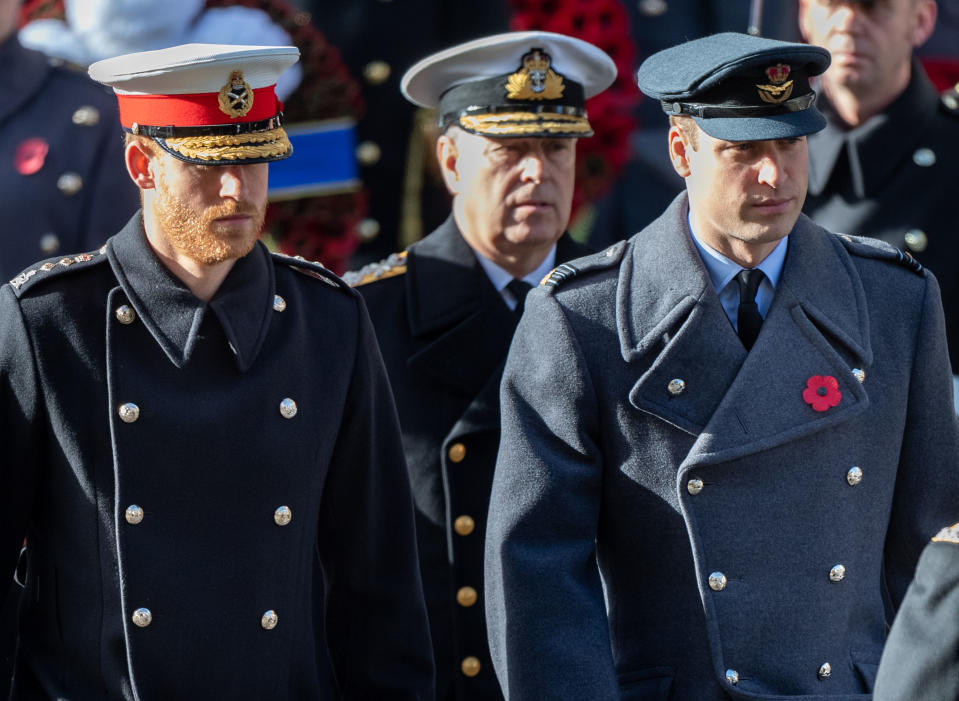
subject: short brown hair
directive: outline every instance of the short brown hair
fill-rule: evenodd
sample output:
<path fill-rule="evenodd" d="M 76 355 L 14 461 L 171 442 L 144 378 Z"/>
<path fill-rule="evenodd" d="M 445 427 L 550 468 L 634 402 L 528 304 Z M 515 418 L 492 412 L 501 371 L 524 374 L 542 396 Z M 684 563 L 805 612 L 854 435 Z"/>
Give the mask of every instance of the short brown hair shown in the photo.
<path fill-rule="evenodd" d="M 699 132 L 699 127 L 692 118 L 686 115 L 669 115 L 669 121 L 670 125 L 676 128 L 683 133 L 687 141 L 693 150 L 698 150 L 699 142 L 698 136 Z"/>

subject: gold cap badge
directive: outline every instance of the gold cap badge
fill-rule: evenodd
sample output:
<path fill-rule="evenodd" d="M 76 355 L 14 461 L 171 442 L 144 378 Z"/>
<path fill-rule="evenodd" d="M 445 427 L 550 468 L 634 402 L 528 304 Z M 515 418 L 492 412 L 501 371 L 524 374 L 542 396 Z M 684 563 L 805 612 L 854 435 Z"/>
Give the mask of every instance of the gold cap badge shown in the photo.
<path fill-rule="evenodd" d="M 553 71 L 550 66 L 551 60 L 550 56 L 540 49 L 534 48 L 522 58 L 522 67 L 515 73 L 509 76 L 506 85 L 508 99 L 519 100 L 552 100 L 562 97 L 565 87 L 562 76 Z"/>
<path fill-rule="evenodd" d="M 253 92 L 249 84 L 245 82 L 242 71 L 236 70 L 231 73 L 227 82 L 220 90 L 218 94 L 219 109 L 232 118 L 244 117 L 252 108 L 254 97 Z"/>
<path fill-rule="evenodd" d="M 790 65 L 779 63 L 766 69 L 766 74 L 770 83 L 765 85 L 759 84 L 756 85 L 760 97 L 765 103 L 778 104 L 783 102 L 791 96 L 793 88 L 793 80 L 787 80 L 791 71 Z"/>

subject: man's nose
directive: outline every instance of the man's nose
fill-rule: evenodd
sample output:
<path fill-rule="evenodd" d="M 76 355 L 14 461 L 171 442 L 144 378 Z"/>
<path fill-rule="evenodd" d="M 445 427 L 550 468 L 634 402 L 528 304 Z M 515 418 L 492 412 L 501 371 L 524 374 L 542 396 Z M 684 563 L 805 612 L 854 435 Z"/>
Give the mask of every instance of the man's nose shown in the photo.
<path fill-rule="evenodd" d="M 543 156 L 538 153 L 529 153 L 524 156 L 522 163 L 522 171 L 521 175 L 522 179 L 532 181 L 538 183 L 542 181 L 543 169 Z"/>
<path fill-rule="evenodd" d="M 241 200 L 243 189 L 243 183 L 241 178 L 236 172 L 231 169 L 227 169 L 222 173 L 220 178 L 221 186 L 219 194 L 221 198 L 227 198 L 237 200 Z"/>
<path fill-rule="evenodd" d="M 780 167 L 775 157 L 770 155 L 763 157 L 759 167 L 758 182 L 769 186 L 774 189 L 778 187 L 778 183 L 780 178 Z"/>

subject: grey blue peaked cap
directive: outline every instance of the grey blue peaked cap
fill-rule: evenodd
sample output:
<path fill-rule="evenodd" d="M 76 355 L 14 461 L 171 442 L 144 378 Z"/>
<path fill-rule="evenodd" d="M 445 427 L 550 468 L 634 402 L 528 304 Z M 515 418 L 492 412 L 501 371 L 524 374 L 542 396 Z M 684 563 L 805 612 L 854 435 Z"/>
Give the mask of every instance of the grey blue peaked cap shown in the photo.
<path fill-rule="evenodd" d="M 825 119 L 815 107 L 816 92 L 810 87 L 810 78 L 825 72 L 831 61 L 828 51 L 818 47 L 734 33 L 722 33 L 687 42 L 656 53 L 644 61 L 637 74 L 638 87 L 646 96 L 659 100 L 667 114 L 690 116 L 709 136 L 730 141 L 746 141 L 797 137 L 820 131 L 825 125 Z"/>

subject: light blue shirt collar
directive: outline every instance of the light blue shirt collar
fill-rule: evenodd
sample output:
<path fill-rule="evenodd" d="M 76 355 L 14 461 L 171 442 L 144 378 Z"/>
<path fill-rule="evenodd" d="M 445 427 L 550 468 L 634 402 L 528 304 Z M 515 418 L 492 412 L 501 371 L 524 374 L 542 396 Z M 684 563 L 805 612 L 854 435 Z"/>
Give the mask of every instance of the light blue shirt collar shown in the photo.
<path fill-rule="evenodd" d="M 518 302 L 509 291 L 504 288 L 514 279 L 511 274 L 475 251 L 473 252 L 487 276 L 510 310 L 514 310 Z M 534 287 L 538 286 L 541 280 L 555 267 L 556 251 L 556 245 L 554 244 L 538 267 L 521 279 L 525 281 Z"/>
<path fill-rule="evenodd" d="M 694 244 L 706 268 L 715 291 L 719 297 L 724 310 L 734 329 L 737 329 L 737 322 L 739 299 L 739 289 L 734 277 L 744 268 L 715 250 L 699 239 L 689 218 L 689 227 Z M 765 276 L 757 292 L 756 301 L 760 315 L 765 318 L 772 301 L 783 267 L 788 247 L 788 236 L 782 238 L 772 252 L 756 267 L 762 271 Z"/>

